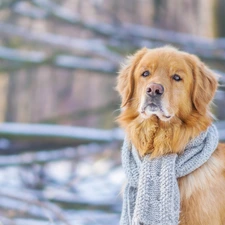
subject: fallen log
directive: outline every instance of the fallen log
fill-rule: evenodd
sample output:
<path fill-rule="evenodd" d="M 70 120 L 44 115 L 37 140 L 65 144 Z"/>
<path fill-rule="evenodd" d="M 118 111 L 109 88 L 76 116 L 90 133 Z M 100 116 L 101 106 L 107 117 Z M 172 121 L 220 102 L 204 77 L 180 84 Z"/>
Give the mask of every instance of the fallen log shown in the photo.
<path fill-rule="evenodd" d="M 66 147 L 61 149 L 51 150 L 45 150 L 34 152 L 29 152 L 17 154 L 15 152 L 12 156 L 11 154 L 6 156 L 0 156 L 0 167 L 17 166 L 24 166 L 36 164 L 44 164 L 49 162 L 65 160 L 73 160 L 79 157 L 84 157 L 88 155 L 93 154 L 101 153 L 105 150 L 104 146 L 99 145 L 95 144 L 90 144 L 84 146 L 82 145 L 75 148 L 70 147 Z"/>
<path fill-rule="evenodd" d="M 108 130 L 104 130 L 92 128 L 78 127 L 58 125 L 42 124 L 34 124 L 12 123 L 0 123 L 0 133 L 1 137 L 14 138 L 56 138 L 69 139 L 76 140 L 83 143 L 88 143 L 92 142 L 103 143 L 110 142 L 115 140 L 120 142 L 123 138 L 123 132 L 119 129 Z"/>

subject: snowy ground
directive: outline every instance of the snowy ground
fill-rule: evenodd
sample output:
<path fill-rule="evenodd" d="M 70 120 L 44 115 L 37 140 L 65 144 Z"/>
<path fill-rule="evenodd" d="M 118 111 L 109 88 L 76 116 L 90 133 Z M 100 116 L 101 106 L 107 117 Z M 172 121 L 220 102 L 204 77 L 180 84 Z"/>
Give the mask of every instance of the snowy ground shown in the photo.
<path fill-rule="evenodd" d="M 0 225 L 56 225 L 60 224 L 75 225 L 116 225 L 119 221 L 121 206 L 121 190 L 124 180 L 124 175 L 120 163 L 120 154 L 118 144 L 102 145 L 91 144 L 74 148 L 77 152 L 76 157 L 54 161 L 49 161 L 42 164 L 38 164 L 5 166 L 0 169 Z M 44 158 L 49 156 L 47 151 L 41 155 Z"/>

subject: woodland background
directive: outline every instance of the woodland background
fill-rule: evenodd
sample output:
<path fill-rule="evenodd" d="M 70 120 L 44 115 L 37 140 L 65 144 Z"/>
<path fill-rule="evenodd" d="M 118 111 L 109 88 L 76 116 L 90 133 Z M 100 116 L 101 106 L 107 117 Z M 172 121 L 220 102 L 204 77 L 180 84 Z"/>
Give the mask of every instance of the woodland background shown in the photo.
<path fill-rule="evenodd" d="M 123 134 L 115 122 L 120 103 L 119 95 L 114 90 L 118 68 L 126 56 L 145 46 L 151 48 L 169 44 L 199 56 L 202 60 L 220 75 L 220 87 L 216 95 L 213 110 L 218 119 L 217 123 L 221 140 L 225 140 L 225 20 L 225 0 L 173 0 L 167 1 L 155 0 L 30 0 L 0 0 L 0 154 L 0 225 L 31 225 L 60 224 L 87 225 L 92 224 L 113 225 L 118 224 L 121 207 L 120 192 L 124 177 L 120 164 L 120 150 Z"/>

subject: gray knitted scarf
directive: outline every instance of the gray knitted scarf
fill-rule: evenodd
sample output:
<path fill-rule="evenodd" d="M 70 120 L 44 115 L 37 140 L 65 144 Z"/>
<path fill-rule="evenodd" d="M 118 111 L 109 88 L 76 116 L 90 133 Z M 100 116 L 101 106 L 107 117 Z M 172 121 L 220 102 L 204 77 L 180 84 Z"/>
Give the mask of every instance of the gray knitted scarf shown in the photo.
<path fill-rule="evenodd" d="M 218 145 L 218 135 L 216 126 L 212 125 L 204 132 L 203 132 L 197 137 L 189 142 L 185 149 L 184 153 L 179 155 L 175 154 L 171 154 L 152 159 L 151 160 L 149 155 L 142 158 L 140 158 L 137 151 L 133 145 L 125 138 L 122 150 L 122 164 L 128 181 L 124 192 L 122 213 L 121 216 L 120 225 L 176 225 L 179 223 L 180 203 L 179 189 L 178 186 L 177 179 L 191 173 L 205 163 L 210 157 Z"/>

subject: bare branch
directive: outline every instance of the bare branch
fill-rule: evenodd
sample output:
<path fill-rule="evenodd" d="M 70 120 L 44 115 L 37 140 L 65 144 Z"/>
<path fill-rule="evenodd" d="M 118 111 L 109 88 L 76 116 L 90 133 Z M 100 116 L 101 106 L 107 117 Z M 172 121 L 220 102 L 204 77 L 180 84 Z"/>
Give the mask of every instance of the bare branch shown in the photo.
<path fill-rule="evenodd" d="M 94 32 L 108 37 L 126 41 L 133 41 L 133 44 L 138 47 L 145 45 L 152 45 L 151 41 L 155 41 L 162 44 L 168 44 L 168 43 L 176 45 L 189 52 L 192 52 L 202 57 L 218 59 L 225 60 L 224 54 L 225 48 L 225 38 L 213 39 L 196 36 L 187 34 L 159 29 L 152 28 L 145 26 L 134 24 L 125 23 L 120 26 L 116 26 L 100 22 L 96 23 L 81 20 L 79 15 L 76 15 L 68 9 L 63 8 L 50 0 L 45 1 L 41 0 L 33 0 L 33 3 L 44 9 L 47 9 L 48 13 L 52 14 L 58 18 L 68 22 L 74 25 L 79 25 L 86 29 L 92 30 Z"/>
<path fill-rule="evenodd" d="M 24 27 L 12 25 L 13 24 L 0 23 L 0 31 L 2 35 L 9 36 L 16 36 L 24 39 L 27 41 L 34 42 L 34 41 L 47 46 L 51 45 L 59 49 L 59 48 L 63 49 L 81 51 L 91 55 L 95 54 L 95 55 L 104 57 L 111 60 L 110 61 L 118 62 L 122 59 L 120 55 L 115 53 L 114 53 L 108 49 L 107 44 L 106 42 L 98 39 L 88 39 L 88 40 L 73 38 L 56 34 L 50 33 L 38 33 L 28 29 Z"/>
<path fill-rule="evenodd" d="M 53 55 L 47 56 L 47 54 L 43 52 L 33 51 L 24 51 L 12 49 L 4 47 L 0 47 L 0 58 L 3 59 L 10 60 L 15 62 L 19 62 L 20 64 L 16 64 L 14 68 L 11 64 L 9 67 L 0 66 L 0 70 L 4 71 L 9 70 L 13 70 L 25 67 L 34 66 L 45 64 L 51 64 L 56 66 L 65 68 L 70 69 L 81 69 L 103 73 L 113 74 L 117 72 L 118 64 L 113 63 L 106 60 L 100 59 L 96 59 L 80 57 L 75 56 L 63 55 Z"/>

